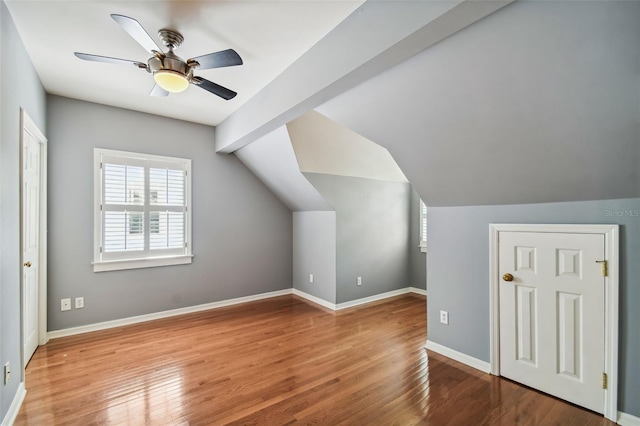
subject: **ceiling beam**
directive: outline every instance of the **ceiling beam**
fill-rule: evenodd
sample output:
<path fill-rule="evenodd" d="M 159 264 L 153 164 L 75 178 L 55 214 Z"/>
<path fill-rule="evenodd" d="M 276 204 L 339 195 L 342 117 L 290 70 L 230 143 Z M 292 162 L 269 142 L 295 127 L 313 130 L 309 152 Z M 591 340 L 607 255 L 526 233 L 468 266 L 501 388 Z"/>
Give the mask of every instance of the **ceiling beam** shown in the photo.
<path fill-rule="evenodd" d="M 424 1 L 372 1 L 367 1 L 255 96 L 218 126 L 216 130 L 216 151 L 220 153 L 230 153 L 250 143 L 343 92 L 390 68 L 510 3 L 515 0 L 458 0 L 434 2 Z"/>

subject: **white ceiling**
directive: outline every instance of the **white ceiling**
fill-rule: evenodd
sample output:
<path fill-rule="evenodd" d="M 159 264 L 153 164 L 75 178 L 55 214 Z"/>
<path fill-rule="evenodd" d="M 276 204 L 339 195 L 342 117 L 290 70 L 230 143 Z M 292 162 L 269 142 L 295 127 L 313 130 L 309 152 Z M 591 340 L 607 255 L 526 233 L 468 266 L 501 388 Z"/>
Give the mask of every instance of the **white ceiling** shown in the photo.
<path fill-rule="evenodd" d="M 199 1 L 25 1 L 7 0 L 7 4 L 27 50 L 45 88 L 48 93 L 210 125 L 217 125 L 244 104 L 330 31 L 361 4 L 362 0 L 321 1 L 277 1 L 273 0 Z M 150 55 L 111 19 L 112 12 L 136 18 L 161 47 L 156 31 L 162 27 L 180 31 L 186 40 L 175 52 L 185 59 L 229 48 L 236 50 L 245 61 L 242 66 L 200 71 L 196 74 L 236 91 L 239 95 L 229 102 L 192 85 L 183 93 L 163 98 L 147 96 L 153 85 L 152 76 L 142 70 L 120 65 L 82 61 L 73 56 L 74 51 L 146 62 Z"/>

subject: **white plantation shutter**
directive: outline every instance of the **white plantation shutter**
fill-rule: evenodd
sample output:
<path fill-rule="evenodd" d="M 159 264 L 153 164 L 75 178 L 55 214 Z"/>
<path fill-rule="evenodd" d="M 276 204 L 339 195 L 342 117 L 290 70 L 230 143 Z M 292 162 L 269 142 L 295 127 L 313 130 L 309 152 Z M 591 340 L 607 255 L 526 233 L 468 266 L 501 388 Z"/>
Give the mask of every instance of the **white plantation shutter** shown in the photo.
<path fill-rule="evenodd" d="M 103 252 L 107 253 L 131 251 L 140 251 L 144 250 L 143 218 L 142 213 L 135 212 L 117 211 L 106 211 L 104 214 L 104 237 Z"/>
<path fill-rule="evenodd" d="M 182 248 L 184 244 L 185 222 L 185 174 L 183 170 L 168 168 L 150 168 L 149 172 L 150 202 L 150 229 L 149 246 L 150 250 L 157 250 L 175 248 Z"/>
<path fill-rule="evenodd" d="M 103 252 L 108 253 L 144 250 L 144 222 L 143 218 L 144 208 L 144 167 L 137 165 L 116 163 L 117 159 L 104 159 L 103 164 L 103 189 L 104 199 L 102 204 L 103 216 Z"/>
<path fill-rule="evenodd" d="M 188 203 L 190 198 L 190 160 L 97 149 L 94 156 L 96 160 L 96 207 L 96 244 L 94 265 L 106 262 L 134 261 L 192 255 L 189 245 L 190 235 L 190 216 Z M 120 269 L 115 267 L 104 269 L 99 270 Z"/>
<path fill-rule="evenodd" d="M 424 202 L 420 201 L 420 245 L 421 251 L 425 252 L 427 245 L 427 207 Z"/>

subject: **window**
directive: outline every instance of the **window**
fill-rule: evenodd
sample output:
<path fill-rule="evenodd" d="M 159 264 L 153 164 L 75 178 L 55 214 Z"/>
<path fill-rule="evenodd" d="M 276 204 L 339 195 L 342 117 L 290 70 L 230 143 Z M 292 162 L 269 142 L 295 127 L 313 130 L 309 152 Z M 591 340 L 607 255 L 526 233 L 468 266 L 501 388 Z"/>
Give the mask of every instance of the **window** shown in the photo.
<path fill-rule="evenodd" d="M 420 242 L 419 246 L 422 252 L 427 252 L 427 207 L 421 199 L 420 204 Z"/>
<path fill-rule="evenodd" d="M 191 160 L 101 149 L 95 148 L 94 153 L 94 208 L 95 212 L 94 239 L 94 272 L 191 263 L 191 251 L 190 174 Z"/>

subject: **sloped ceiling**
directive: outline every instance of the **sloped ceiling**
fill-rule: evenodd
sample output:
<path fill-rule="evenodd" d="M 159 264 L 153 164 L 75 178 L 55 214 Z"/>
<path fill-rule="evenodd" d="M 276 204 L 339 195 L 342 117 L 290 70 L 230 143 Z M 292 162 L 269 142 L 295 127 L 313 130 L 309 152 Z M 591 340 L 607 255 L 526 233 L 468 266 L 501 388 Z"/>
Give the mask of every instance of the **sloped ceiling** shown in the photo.
<path fill-rule="evenodd" d="M 216 151 L 229 154 L 263 137 L 312 109 L 387 149 L 423 199 L 432 206 L 526 203 L 640 197 L 640 2 L 612 1 L 603 2 L 493 1 L 454 0 L 441 2 L 371 1 L 344 6 L 344 2 L 71 2 L 52 0 L 7 3 L 44 84 L 51 93 L 216 125 Z M 145 52 L 107 17 L 113 11 L 134 16 L 152 33 L 161 26 L 173 26 L 185 33 L 184 57 L 232 47 L 246 59 L 247 66 L 218 70 L 202 75 L 247 95 L 225 104 L 197 89 L 147 105 L 148 75 L 141 71 L 135 79 L 106 64 L 99 75 L 83 67 L 104 65 L 67 61 L 73 50 L 136 59 Z M 263 72 L 259 65 L 265 56 L 267 65 L 277 56 L 279 65 Z M 302 34 L 313 34 L 303 43 L 294 45 Z"/>
<path fill-rule="evenodd" d="M 342 126 L 314 111 L 311 111 L 288 123 L 287 127 L 291 140 L 300 171 L 306 172 L 358 177 L 377 180 L 400 182 L 407 182 L 406 178 L 393 158 L 386 149 L 370 141 L 347 128 Z"/>
<path fill-rule="evenodd" d="M 283 126 L 269 133 L 253 143 L 238 150 L 233 153 L 292 211 L 332 211 L 333 209 L 328 203 L 302 174 L 299 168 L 286 127 Z"/>
<path fill-rule="evenodd" d="M 473 0 L 426 1 L 383 1 L 371 0 L 366 2 L 288 68 L 241 108 L 217 127 L 216 138 L 216 152 L 230 153 L 294 119 L 327 100 L 395 65 L 505 6 L 514 0 L 477 1 Z"/>
<path fill-rule="evenodd" d="M 315 112 L 311 111 L 294 121 L 271 132 L 257 140 L 233 152 L 291 211 L 330 211 L 335 210 L 307 179 L 303 172 L 359 177 L 369 179 L 402 182 L 408 182 L 388 151 Z"/>
<path fill-rule="evenodd" d="M 423 200 L 431 206 L 501 204 L 628 198 L 640 196 L 640 2 L 515 2 L 410 59 L 319 106 L 317 111 L 388 149 Z"/>

